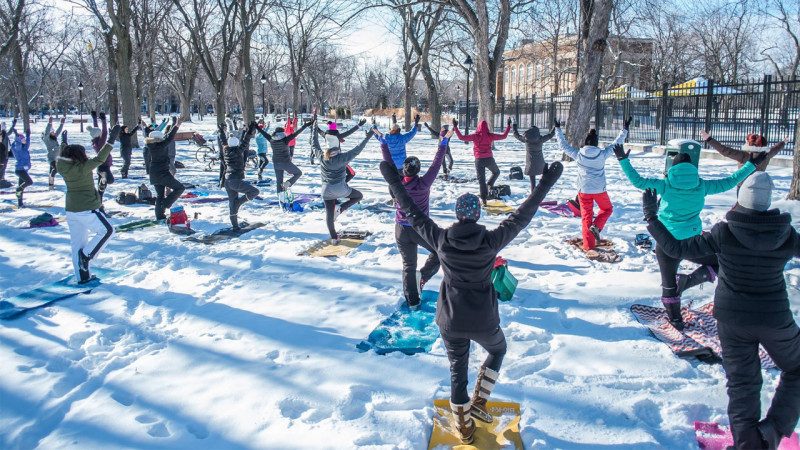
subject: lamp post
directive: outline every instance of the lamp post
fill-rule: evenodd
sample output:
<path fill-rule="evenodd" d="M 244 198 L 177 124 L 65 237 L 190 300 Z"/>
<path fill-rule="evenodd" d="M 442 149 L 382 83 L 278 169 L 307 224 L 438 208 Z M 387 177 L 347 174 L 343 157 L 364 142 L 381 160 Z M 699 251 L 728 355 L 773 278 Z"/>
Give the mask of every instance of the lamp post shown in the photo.
<path fill-rule="evenodd" d="M 265 116 L 267 113 L 265 103 L 265 85 L 267 81 L 265 74 L 262 74 L 262 76 L 260 80 L 262 85 L 262 116 Z"/>
<path fill-rule="evenodd" d="M 466 106 L 467 108 L 466 115 L 465 134 L 468 134 L 469 130 L 470 118 L 470 109 L 469 98 L 470 92 L 469 85 L 470 75 L 471 69 L 473 62 L 469 54 L 464 62 L 467 67 L 466 90 Z"/>
<path fill-rule="evenodd" d="M 83 111 L 83 107 L 82 92 L 84 88 L 82 82 L 79 82 L 78 88 L 79 92 L 79 100 L 80 122 L 80 131 L 84 133 L 84 127 L 82 117 Z"/>
<path fill-rule="evenodd" d="M 303 99 L 304 86 L 302 84 L 299 89 L 300 95 L 301 104 L 300 107 L 301 111 L 299 112 L 303 113 L 305 110 L 304 106 Z"/>
<path fill-rule="evenodd" d="M 461 86 L 457 84 L 457 100 L 455 112 L 457 117 L 457 120 L 460 120 L 460 102 L 461 90 Z"/>

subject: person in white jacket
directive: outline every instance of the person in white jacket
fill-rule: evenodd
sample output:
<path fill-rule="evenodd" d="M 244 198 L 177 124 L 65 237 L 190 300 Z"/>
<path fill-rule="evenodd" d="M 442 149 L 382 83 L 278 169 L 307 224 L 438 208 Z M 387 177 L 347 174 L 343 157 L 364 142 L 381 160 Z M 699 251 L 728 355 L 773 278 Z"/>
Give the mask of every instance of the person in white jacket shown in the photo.
<path fill-rule="evenodd" d="M 605 162 L 609 158 L 615 156 L 613 149 L 614 145 L 625 143 L 631 118 L 625 119 L 623 129 L 614 141 L 604 149 L 598 148 L 598 137 L 596 129 L 591 129 L 585 139 L 584 146 L 578 150 L 570 146 L 566 141 L 558 120 L 554 120 L 557 139 L 562 150 L 571 158 L 577 162 L 578 175 L 577 179 L 578 195 L 581 210 L 582 222 L 582 236 L 584 249 L 588 251 L 594 249 L 600 234 L 613 211 L 613 207 L 606 191 Z M 594 214 L 594 206 L 596 202 L 600 210 L 595 218 Z"/>

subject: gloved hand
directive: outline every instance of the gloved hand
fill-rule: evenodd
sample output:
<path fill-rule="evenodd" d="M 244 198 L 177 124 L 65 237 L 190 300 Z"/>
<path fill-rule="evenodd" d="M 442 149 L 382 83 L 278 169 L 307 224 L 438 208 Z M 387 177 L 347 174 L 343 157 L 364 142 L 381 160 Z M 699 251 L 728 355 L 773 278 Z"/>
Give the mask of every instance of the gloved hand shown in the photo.
<path fill-rule="evenodd" d="M 401 178 L 399 173 L 396 167 L 385 160 L 380 163 L 380 170 L 382 175 L 389 185 L 396 183 L 401 183 Z"/>
<path fill-rule="evenodd" d="M 561 124 L 561 121 L 557 120 L 559 119 L 554 119 L 554 120 L 553 124 L 555 128 L 560 128 Z"/>
<path fill-rule="evenodd" d="M 516 135 L 518 132 L 518 124 L 514 123 L 516 124 L 513 124 L 513 131 Z"/>
<path fill-rule="evenodd" d="M 67 132 L 68 131 L 64 130 L 61 135 L 61 141 L 63 144 L 67 144 Z"/>
<path fill-rule="evenodd" d="M 106 120 L 106 116 L 105 112 L 100 112 L 98 115 L 98 116 L 101 121 L 105 121 Z"/>
<path fill-rule="evenodd" d="M 92 110 L 90 114 L 93 119 L 97 118 L 98 116 L 97 117 L 97 112 Z"/>
<path fill-rule="evenodd" d="M 456 119 L 452 119 L 452 124 L 455 128 L 458 125 L 458 121 Z"/>
<path fill-rule="evenodd" d="M 510 127 L 512 125 L 512 121 L 511 118 L 508 118 L 507 121 L 507 127 Z"/>
<path fill-rule="evenodd" d="M 629 126 L 632 120 L 632 116 L 629 116 L 626 120 L 625 118 L 623 129 L 628 130 L 629 130 Z"/>
<path fill-rule="evenodd" d="M 421 115 L 417 114 L 414 117 L 414 122 L 415 126 L 418 126 L 420 120 L 420 116 Z"/>
<path fill-rule="evenodd" d="M 653 189 L 648 189 L 644 191 L 642 200 L 644 217 L 646 221 L 656 220 L 658 218 L 657 213 L 659 206 L 658 197 L 657 192 Z"/>
<path fill-rule="evenodd" d="M 172 124 L 174 127 L 177 122 L 177 116 L 172 116 Z"/>
<path fill-rule="evenodd" d="M 358 126 L 360 127 L 366 124 L 367 120 L 363 118 L 358 122 Z"/>
<path fill-rule="evenodd" d="M 614 145 L 613 150 L 618 160 L 621 161 L 628 158 L 631 151 L 629 149 L 626 153 L 622 144 L 618 144 Z"/>
<path fill-rule="evenodd" d="M 255 133 L 258 128 L 258 126 L 257 122 L 253 121 L 249 124 L 248 130 L 248 134 L 251 134 Z"/>
<path fill-rule="evenodd" d="M 115 124 L 111 130 L 109 131 L 107 143 L 111 145 L 116 141 L 120 133 L 121 129 L 121 128 L 119 124 Z"/>
<path fill-rule="evenodd" d="M 751 153 L 750 158 L 750 162 L 757 167 L 766 160 L 767 156 L 767 151 L 763 151 L 759 153 Z"/>
<path fill-rule="evenodd" d="M 560 177 L 563 171 L 563 166 L 561 162 L 555 161 L 548 166 L 546 163 L 544 166 L 540 184 L 552 187 L 555 183 Z"/>

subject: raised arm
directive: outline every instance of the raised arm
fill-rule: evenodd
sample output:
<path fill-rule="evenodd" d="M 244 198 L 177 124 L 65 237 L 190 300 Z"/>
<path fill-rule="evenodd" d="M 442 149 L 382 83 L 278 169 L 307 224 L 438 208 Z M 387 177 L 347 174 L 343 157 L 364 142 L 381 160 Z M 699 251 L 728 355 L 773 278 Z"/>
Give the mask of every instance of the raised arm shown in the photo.
<path fill-rule="evenodd" d="M 59 136 L 63 130 L 63 129 L 65 122 L 65 118 L 61 118 L 59 125 L 55 133 L 56 136 Z"/>
<path fill-rule="evenodd" d="M 47 139 L 49 136 L 49 134 L 52 130 L 52 117 L 49 122 L 48 122 L 44 131 L 42 135 L 42 139 Z M 59 131 L 56 135 L 60 134 L 60 128 Z"/>
<path fill-rule="evenodd" d="M 92 158 L 87 161 L 86 167 L 92 170 L 98 167 L 104 163 L 110 154 L 113 147 L 113 144 L 116 140 L 120 132 L 120 125 L 115 125 L 112 129 L 107 142 L 103 145 L 98 153 Z"/>
<path fill-rule="evenodd" d="M 314 122 L 312 121 L 313 122 L 308 122 L 304 123 L 302 127 L 299 129 L 295 131 L 284 139 L 288 142 L 294 139 L 298 136 L 307 128 Z"/>
<path fill-rule="evenodd" d="M 270 142 L 272 142 L 272 137 L 266 130 L 259 128 L 256 130 L 266 139 Z"/>
<path fill-rule="evenodd" d="M 344 153 L 344 157 L 347 163 L 351 162 L 351 161 L 361 153 L 372 136 L 371 130 L 362 141 L 351 150 Z"/>
<path fill-rule="evenodd" d="M 715 225 L 712 229 L 710 233 L 706 233 L 683 240 L 677 241 L 658 218 L 657 214 L 658 208 L 658 201 L 657 194 L 652 190 L 646 190 L 643 194 L 643 209 L 646 220 L 648 224 L 647 228 L 649 232 L 666 254 L 674 258 L 685 259 L 693 259 L 714 254 L 719 251 L 719 248 L 714 237 L 718 235 L 720 224 Z"/>
<path fill-rule="evenodd" d="M 227 146 L 228 142 L 224 127 L 224 126 L 220 125 L 218 129 L 219 133 L 218 134 L 218 138 L 221 145 L 220 147 L 220 151 L 221 151 L 223 146 Z"/>
<path fill-rule="evenodd" d="M 340 138 L 342 139 L 346 138 L 352 134 L 359 129 L 360 129 L 360 127 L 366 123 L 366 120 L 362 119 L 359 123 L 350 129 L 340 134 Z"/>
<path fill-rule="evenodd" d="M 418 128 L 418 124 L 415 124 L 410 131 L 402 135 L 402 139 L 403 145 L 407 144 L 416 135 Z"/>
<path fill-rule="evenodd" d="M 426 186 L 431 186 L 435 180 L 442 166 L 442 165 L 452 131 L 451 130 L 439 143 L 437 152 L 435 155 L 431 165 L 426 172 L 421 178 L 423 182 Z"/>
<path fill-rule="evenodd" d="M 727 191 L 731 189 L 748 177 L 751 173 L 755 171 L 756 167 L 753 162 L 749 161 L 738 170 L 726 178 L 714 180 L 704 180 L 705 190 L 705 195 L 711 195 Z"/>
<path fill-rule="evenodd" d="M 490 244 L 497 251 L 499 251 L 514 239 L 522 229 L 528 225 L 537 211 L 540 204 L 544 199 L 551 188 L 559 178 L 563 171 L 563 165 L 557 161 L 547 166 L 546 164 L 540 182 L 529 196 L 516 211 L 507 218 L 501 222 L 497 228 L 491 231 L 487 232 L 487 239 Z"/>
<path fill-rule="evenodd" d="M 457 122 L 454 118 L 453 123 L 453 128 L 454 132 L 458 139 L 464 142 L 472 142 L 476 139 L 474 134 L 468 135 L 462 135 L 457 125 L 459 124 Z"/>
<path fill-rule="evenodd" d="M 99 145 L 103 146 L 107 142 L 108 136 L 108 130 L 106 117 L 105 113 L 101 112 L 99 115 L 101 122 L 102 128 L 101 135 L 99 141 Z"/>
<path fill-rule="evenodd" d="M 607 159 L 615 155 L 614 150 L 615 145 L 622 145 L 625 141 L 628 134 L 628 130 L 624 128 L 620 132 L 615 140 L 608 146 L 603 150 L 603 158 Z"/>
<path fill-rule="evenodd" d="M 522 135 L 521 136 L 518 132 L 518 127 L 515 123 L 513 126 L 513 136 L 519 141 L 523 143 L 527 143 L 527 139 Z"/>
<path fill-rule="evenodd" d="M 634 187 L 644 190 L 647 189 L 655 189 L 659 194 L 663 194 L 666 187 L 666 183 L 664 179 L 658 178 L 645 178 L 640 175 L 632 165 L 628 156 L 629 152 L 625 153 L 621 143 L 617 148 L 616 152 L 623 172 Z"/>
<path fill-rule="evenodd" d="M 550 132 L 544 135 L 540 136 L 539 141 L 540 143 L 544 143 L 548 141 L 554 137 L 555 135 L 555 128 L 554 128 L 550 130 Z"/>
<path fill-rule="evenodd" d="M 253 120 L 245 129 L 243 124 L 243 129 L 245 132 L 241 139 L 240 148 L 244 151 L 249 151 L 249 145 L 250 141 L 255 134 L 255 130 L 259 130 L 257 123 Z"/>
<path fill-rule="evenodd" d="M 559 145 L 563 152 L 567 154 L 570 158 L 575 159 L 578 157 L 579 151 L 568 144 L 560 127 L 556 127 L 556 135 Z"/>
<path fill-rule="evenodd" d="M 706 140 L 710 147 L 722 155 L 743 164 L 744 163 L 749 160 L 749 152 L 744 151 L 735 149 L 725 146 L 713 138 L 709 134 Z M 701 132 L 702 137 L 708 134 L 704 132 Z"/>
<path fill-rule="evenodd" d="M 435 130 L 426 122 L 424 122 L 424 125 L 429 131 L 432 136 L 438 136 L 439 134 L 439 132 Z"/>
<path fill-rule="evenodd" d="M 408 221 L 412 227 L 422 238 L 428 245 L 436 249 L 439 238 L 443 234 L 443 230 L 420 209 L 413 200 L 402 183 L 402 180 L 395 165 L 390 162 L 384 161 L 380 163 L 380 169 L 383 176 L 389 185 L 392 192 L 397 202 L 404 212 Z"/>
<path fill-rule="evenodd" d="M 511 119 L 508 119 L 507 127 L 505 128 L 504 133 L 501 134 L 489 133 L 489 135 L 492 141 L 501 140 L 502 140 L 506 139 L 508 135 L 511 128 Z"/>

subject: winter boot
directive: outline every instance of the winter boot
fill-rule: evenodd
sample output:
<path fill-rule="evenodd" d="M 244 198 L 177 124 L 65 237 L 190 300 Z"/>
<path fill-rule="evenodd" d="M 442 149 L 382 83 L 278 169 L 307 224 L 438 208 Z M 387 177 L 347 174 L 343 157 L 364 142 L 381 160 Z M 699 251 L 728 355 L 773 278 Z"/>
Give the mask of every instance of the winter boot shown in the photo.
<path fill-rule="evenodd" d="M 777 449 L 782 439 L 782 435 L 775 427 L 773 422 L 768 418 L 759 422 L 757 429 L 761 437 L 763 448 L 772 450 Z"/>
<path fill-rule="evenodd" d="M 53 190 L 55 189 L 54 184 L 55 179 L 53 176 L 49 176 L 49 180 L 48 178 L 49 184 L 49 190 Z"/>
<path fill-rule="evenodd" d="M 460 404 L 454 404 L 451 400 L 450 404 L 455 424 L 455 430 L 463 445 L 464 444 L 471 444 L 474 438 L 474 434 L 476 426 L 470 414 L 470 403 Z"/>
<path fill-rule="evenodd" d="M 18 208 L 22 208 L 23 206 L 23 191 L 18 189 L 16 191 L 16 195 L 18 203 Z"/>
<path fill-rule="evenodd" d="M 596 225 L 591 225 L 589 228 L 589 230 L 594 236 L 596 240 L 599 240 L 601 231 Z"/>
<path fill-rule="evenodd" d="M 78 268 L 80 279 L 78 282 L 80 284 L 87 283 L 93 279 L 89 269 L 89 265 L 90 257 L 84 254 L 83 250 L 79 250 L 78 257 Z"/>
<path fill-rule="evenodd" d="M 423 288 L 427 281 L 420 270 L 416 274 L 416 278 L 418 291 L 418 295 L 422 295 Z"/>
<path fill-rule="evenodd" d="M 665 308 L 670 324 L 679 331 L 683 331 L 684 327 L 684 323 L 682 317 L 680 309 L 681 305 L 680 296 L 676 297 L 662 297 L 662 302 Z"/>
<path fill-rule="evenodd" d="M 237 214 L 230 214 L 229 217 L 231 223 L 234 230 L 238 230 L 240 228 L 239 226 Z"/>
<path fill-rule="evenodd" d="M 677 294 L 679 295 L 686 290 L 690 288 L 706 282 L 714 282 L 717 277 L 716 273 L 712 267 L 705 265 L 697 269 L 689 275 L 678 274 L 676 278 L 677 286 Z"/>
<path fill-rule="evenodd" d="M 285 191 L 290 189 L 292 185 L 289 180 L 283 182 L 282 187 Z"/>
<path fill-rule="evenodd" d="M 472 399 L 471 412 L 472 417 L 486 423 L 491 423 L 493 419 L 492 415 L 488 413 L 487 403 L 496 381 L 500 373 L 492 369 L 482 366 L 478 375 Z"/>

